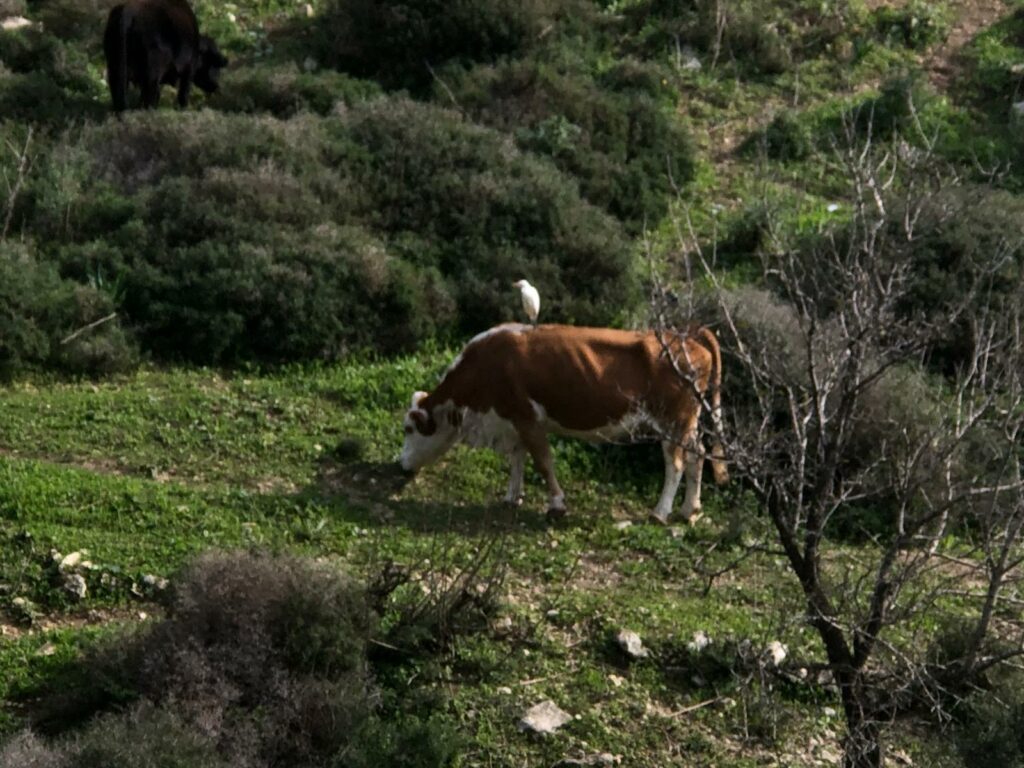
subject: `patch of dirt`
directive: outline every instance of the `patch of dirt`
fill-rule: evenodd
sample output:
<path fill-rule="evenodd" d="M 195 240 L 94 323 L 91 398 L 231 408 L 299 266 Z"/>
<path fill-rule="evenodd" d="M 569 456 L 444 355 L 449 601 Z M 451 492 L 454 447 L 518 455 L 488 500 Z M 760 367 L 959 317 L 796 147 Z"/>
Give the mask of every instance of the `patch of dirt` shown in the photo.
<path fill-rule="evenodd" d="M 0 638 L 15 640 L 27 635 L 35 635 L 59 629 L 79 629 L 84 627 L 99 626 L 114 622 L 141 622 L 161 617 L 159 605 L 139 604 L 128 608 L 106 609 L 91 609 L 84 613 L 72 614 L 57 614 L 41 617 L 30 626 L 14 623 L 0 615 Z"/>
<path fill-rule="evenodd" d="M 981 31 L 1005 16 L 1011 9 L 1010 3 L 1005 0 L 960 0 L 949 5 L 956 17 L 951 26 L 948 38 L 929 52 L 922 63 L 931 83 L 939 90 L 945 91 L 956 78 L 963 67 L 962 55 L 964 47 Z"/>
<path fill-rule="evenodd" d="M 344 495 L 365 500 L 378 500 L 382 497 L 390 498 L 401 491 L 409 482 L 411 478 L 402 473 L 397 463 L 390 463 L 359 461 L 344 463 L 337 463 L 325 460 L 317 474 L 317 482 L 321 491 L 331 495 Z"/>

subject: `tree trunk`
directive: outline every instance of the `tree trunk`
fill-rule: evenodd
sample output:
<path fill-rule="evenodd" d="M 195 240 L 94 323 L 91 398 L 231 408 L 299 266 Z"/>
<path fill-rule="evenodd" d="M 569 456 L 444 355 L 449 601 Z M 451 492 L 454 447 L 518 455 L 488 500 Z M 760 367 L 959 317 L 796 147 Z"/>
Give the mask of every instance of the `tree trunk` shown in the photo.
<path fill-rule="evenodd" d="M 872 716 L 861 672 L 844 670 L 845 674 L 837 675 L 848 731 L 843 741 L 844 755 L 843 768 L 881 768 L 884 764 L 884 753 L 881 737 L 881 724 Z"/>

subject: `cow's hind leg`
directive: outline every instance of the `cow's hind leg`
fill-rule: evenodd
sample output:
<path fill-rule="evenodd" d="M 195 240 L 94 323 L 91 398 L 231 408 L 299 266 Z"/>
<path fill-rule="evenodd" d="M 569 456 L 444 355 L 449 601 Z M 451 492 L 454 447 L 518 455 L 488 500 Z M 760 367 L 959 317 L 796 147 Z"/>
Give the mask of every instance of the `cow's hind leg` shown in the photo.
<path fill-rule="evenodd" d="M 507 492 L 504 498 L 505 503 L 519 506 L 522 502 L 524 493 L 523 491 L 526 450 L 522 444 L 518 444 L 509 454 L 510 464 L 510 478 Z"/>
<path fill-rule="evenodd" d="M 687 434 L 682 447 L 685 454 L 686 491 L 682 507 L 682 517 L 693 525 L 701 516 L 701 480 L 705 456 L 703 444 L 695 428 Z"/>
<path fill-rule="evenodd" d="M 662 492 L 658 502 L 651 514 L 652 519 L 662 524 L 667 524 L 671 513 L 676 493 L 684 472 L 684 454 L 683 447 L 670 440 L 663 440 L 662 445 L 665 467 L 665 476 Z"/>
<path fill-rule="evenodd" d="M 539 425 L 531 425 L 519 430 L 521 440 L 532 457 L 536 467 L 545 480 L 549 494 L 549 505 L 547 513 L 550 518 L 562 518 L 566 513 L 564 494 L 556 478 L 553 459 L 545 430 Z"/>

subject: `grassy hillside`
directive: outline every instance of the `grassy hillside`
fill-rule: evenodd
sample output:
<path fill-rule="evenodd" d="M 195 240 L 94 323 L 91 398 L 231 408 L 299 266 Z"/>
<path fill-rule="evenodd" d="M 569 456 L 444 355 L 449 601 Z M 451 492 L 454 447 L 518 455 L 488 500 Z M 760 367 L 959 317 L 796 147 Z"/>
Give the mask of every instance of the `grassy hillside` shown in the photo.
<path fill-rule="evenodd" d="M 540 480 L 531 467 L 525 506 L 500 506 L 506 470 L 498 456 L 459 448 L 408 485 L 393 472 L 409 393 L 432 386 L 466 337 L 519 312 L 511 281 L 526 276 L 542 289 L 543 321 L 628 326 L 648 323 L 652 274 L 685 295 L 681 251 L 701 245 L 727 288 L 770 291 L 759 264 L 845 234 L 854 198 L 836 151 L 852 140 L 901 159 L 927 153 L 956 186 L 919 220 L 925 235 L 899 253 L 913 265 L 913 306 L 942 306 L 980 263 L 1007 254 L 992 294 L 1019 299 L 1023 236 L 1021 83 L 1024 70 L 1024 9 L 1014 2 L 560 0 L 378 3 L 361 0 L 195 2 L 201 24 L 231 59 L 219 93 L 174 110 L 169 89 L 159 111 L 110 116 L 100 41 L 109 0 L 0 0 L 0 19 L 23 15 L 30 24 L 0 32 L 0 472 L 0 746 L 0 768 L 42 755 L 53 765 L 115 764 L 98 745 L 107 726 L 124 743 L 171 734 L 154 749 L 187 766 L 294 764 L 241 754 L 267 710 L 307 712 L 347 697 L 368 702 L 349 746 L 307 744 L 306 765 L 623 766 L 837 765 L 845 729 L 840 700 L 770 520 L 745 479 L 705 491 L 705 519 L 693 527 L 656 528 L 642 522 L 661 485 L 661 455 L 654 446 L 591 446 L 556 440 L 556 461 L 571 507 L 564 524 L 546 524 Z M 137 659 L 126 644 L 188 616 L 175 590 L 196 556 L 213 548 L 289 554 L 348 573 L 375 606 L 353 680 L 317 660 L 279 700 L 221 691 L 213 666 L 198 687 L 237 708 L 192 719 L 193 744 L 168 700 L 118 676 Z M 938 724 L 920 707 L 897 714 L 886 732 L 893 761 L 924 766 L 1022 765 L 1024 749 L 1007 741 L 1024 711 L 1007 670 Z M 943 613 L 910 616 L 888 639 L 939 657 L 957 638 L 944 619 L 968 614 L 959 567 L 980 562 L 971 523 L 943 540 L 943 562 L 924 577 Z M 837 516 L 824 569 L 838 582 L 867 580 L 885 544 L 889 510 L 880 503 Z M 947 396 L 966 342 L 952 330 L 878 409 L 911 419 Z M 516 725 L 529 706 L 549 698 L 574 718 L 548 738 L 522 733 Z M 1018 637 L 1020 594 L 1011 581 L 997 612 L 998 637 Z M 726 409 L 750 413 L 749 381 L 727 373 Z M 300 624 L 311 647 L 330 656 L 334 603 L 324 624 Z M 630 660 L 614 640 L 622 628 L 638 632 L 650 654 Z M 318 595 L 320 574 L 282 565 L 300 584 L 298 596 Z M 244 564 L 271 593 L 279 587 L 266 568 Z M 786 659 L 771 661 L 772 642 L 785 644 Z M 376 592 L 396 567 L 405 575 Z M 44 741 L 22 742 L 28 726 Z"/>

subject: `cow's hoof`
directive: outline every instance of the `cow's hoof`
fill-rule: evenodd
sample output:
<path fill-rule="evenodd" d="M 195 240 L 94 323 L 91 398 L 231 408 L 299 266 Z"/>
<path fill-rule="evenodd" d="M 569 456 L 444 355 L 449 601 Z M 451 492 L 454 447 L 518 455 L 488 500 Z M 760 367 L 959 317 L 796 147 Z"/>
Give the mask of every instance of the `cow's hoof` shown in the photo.
<path fill-rule="evenodd" d="M 561 520 L 565 518 L 567 514 L 566 508 L 562 507 L 549 507 L 546 513 L 547 519 L 552 522 Z"/>
<path fill-rule="evenodd" d="M 648 520 L 653 523 L 663 526 L 667 526 L 669 524 L 668 515 L 663 516 L 653 511 L 648 514 Z"/>
<path fill-rule="evenodd" d="M 690 526 L 694 526 L 703 518 L 703 514 L 699 508 L 691 514 L 685 518 L 685 522 Z"/>
<path fill-rule="evenodd" d="M 507 506 L 515 508 L 522 506 L 524 500 L 524 496 L 512 497 L 507 496 L 503 498 L 502 503 Z"/>

